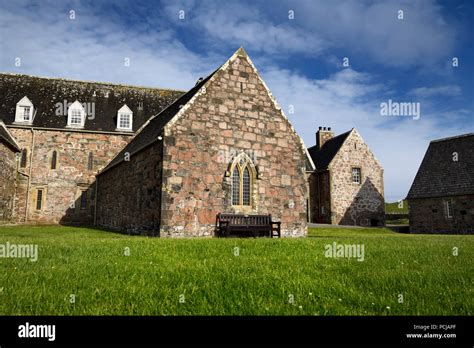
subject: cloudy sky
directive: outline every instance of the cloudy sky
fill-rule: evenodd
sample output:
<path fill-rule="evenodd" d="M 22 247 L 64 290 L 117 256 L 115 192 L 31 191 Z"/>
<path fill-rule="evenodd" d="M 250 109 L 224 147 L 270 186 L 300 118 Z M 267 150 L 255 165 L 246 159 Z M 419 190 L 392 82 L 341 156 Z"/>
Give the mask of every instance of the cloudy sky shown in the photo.
<path fill-rule="evenodd" d="M 474 103 L 474 60 L 473 29 L 474 1 L 340 1 L 336 0 L 280 1 L 131 1 L 20 1 L 0 0 L 0 71 L 45 76 L 172 88 L 187 90 L 193 86 L 198 77 L 207 75 L 223 63 L 240 45 L 245 48 L 305 143 L 309 147 L 315 144 L 315 132 L 318 126 L 331 126 L 338 135 L 356 126 L 385 168 L 385 193 L 387 201 L 395 201 L 406 196 L 430 140 L 474 131 L 473 111 Z M 382 116 L 380 104 L 389 102 L 419 103 L 421 116 Z"/>

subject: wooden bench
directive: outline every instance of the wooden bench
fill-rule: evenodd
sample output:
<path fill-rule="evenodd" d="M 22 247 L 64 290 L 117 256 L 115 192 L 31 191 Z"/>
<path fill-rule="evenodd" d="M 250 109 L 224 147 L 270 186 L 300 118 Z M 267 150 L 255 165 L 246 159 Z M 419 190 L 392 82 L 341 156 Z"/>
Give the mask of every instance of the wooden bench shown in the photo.
<path fill-rule="evenodd" d="M 256 237 L 261 234 L 271 237 L 281 237 L 281 233 L 280 228 L 281 222 L 272 221 L 271 215 L 253 215 L 235 214 L 219 213 L 216 218 L 216 230 L 219 236 L 223 236 L 227 237 L 232 233 L 249 233 Z"/>

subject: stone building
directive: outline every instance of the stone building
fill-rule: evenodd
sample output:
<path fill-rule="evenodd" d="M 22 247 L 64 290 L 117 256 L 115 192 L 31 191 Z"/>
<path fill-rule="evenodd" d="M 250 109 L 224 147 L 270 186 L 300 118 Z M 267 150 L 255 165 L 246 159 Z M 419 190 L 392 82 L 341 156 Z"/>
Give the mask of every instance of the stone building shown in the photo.
<path fill-rule="evenodd" d="M 474 233 L 474 133 L 470 133 L 453 137 L 431 141 L 407 197 L 409 208 L 410 233 L 449 233 L 470 234 Z"/>
<path fill-rule="evenodd" d="M 14 178 L 2 187 L 3 192 L 15 191 L 13 204 L 2 198 L 2 206 L 12 207 L 9 212 L 4 208 L 1 216 L 7 216 L 10 221 L 32 223 L 66 223 L 93 224 L 126 232 L 168 237 L 213 235 L 217 212 L 272 214 L 274 220 L 281 220 L 282 236 L 301 236 L 306 234 L 308 190 L 307 175 L 315 169 L 303 143 L 276 102 L 244 50 L 240 48 L 227 62 L 187 92 L 99 83 L 33 77 L 24 75 L 0 74 L 0 117 L 5 123 L 5 128 L 21 151 L 15 164 L 11 160 L 15 149 L 9 145 L 9 160 L 0 159 L 2 172 L 16 166 Z M 7 146 L 4 134 L 1 143 Z"/>
<path fill-rule="evenodd" d="M 182 91 L 135 87 L 102 83 L 45 78 L 14 74 L 0 74 L 0 118 L 4 123 L 8 132 L 21 150 L 16 166 L 14 184 L 2 177 L 2 200 L 0 219 L 21 223 L 66 223 L 93 224 L 95 205 L 95 176 L 98 171 L 106 166 L 123 148 L 151 115 L 158 113 L 183 93 Z M 0 162 L 1 168 L 11 167 L 12 157 L 1 155 Z M 4 205 L 9 206 L 8 197 L 14 197 L 13 211 L 6 211 Z M 3 193 L 15 191 L 12 196 Z"/>
<path fill-rule="evenodd" d="M 310 195 L 309 214 L 311 222 L 333 224 L 369 226 L 383 226 L 385 222 L 383 168 L 355 128 L 336 137 L 330 128 L 320 127 L 316 134 L 316 145 L 308 149 L 316 169 L 309 177 Z"/>
<path fill-rule="evenodd" d="M 148 122 L 134 138 L 97 177 L 98 185 L 96 225 L 136 233 L 174 237 L 181 236 L 209 236 L 214 234 L 216 216 L 219 212 L 272 214 L 273 219 L 281 221 L 282 236 L 300 236 L 306 234 L 308 189 L 306 173 L 313 170 L 312 162 L 301 139 L 296 133 L 261 78 L 253 64 L 243 49 L 239 49 L 228 61 Z"/>

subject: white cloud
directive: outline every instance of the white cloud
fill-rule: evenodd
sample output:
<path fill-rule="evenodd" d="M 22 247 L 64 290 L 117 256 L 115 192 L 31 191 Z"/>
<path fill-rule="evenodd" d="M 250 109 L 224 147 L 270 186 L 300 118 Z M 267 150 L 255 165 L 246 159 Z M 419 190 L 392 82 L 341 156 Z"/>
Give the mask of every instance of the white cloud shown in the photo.
<path fill-rule="evenodd" d="M 456 36 L 456 26 L 452 23 L 446 23 L 441 11 L 441 7 L 434 0 L 418 1 L 366 1 L 335 0 L 331 1 L 302 1 L 294 3 L 290 0 L 286 6 L 292 6 L 296 8 L 298 21 L 307 31 L 317 33 L 330 43 L 329 49 L 336 48 L 346 52 L 348 57 L 362 54 L 369 59 L 380 64 L 397 67 L 420 66 L 428 66 L 440 63 L 452 54 Z M 403 10 L 403 20 L 398 19 L 398 10 Z"/>
<path fill-rule="evenodd" d="M 279 21 L 272 21 L 268 16 L 268 9 L 259 8 L 255 3 L 223 1 L 202 1 L 196 2 L 185 1 L 171 3 L 165 7 L 166 12 L 170 18 L 176 18 L 179 11 L 184 10 L 188 16 L 184 22 L 188 29 L 201 31 L 206 35 L 202 35 L 203 40 L 210 45 L 216 45 L 216 40 L 223 44 L 235 43 L 235 45 L 248 47 L 255 51 L 273 54 L 275 58 L 286 56 L 293 53 L 314 55 L 319 54 L 327 47 L 327 42 L 316 33 L 309 33 L 288 18 L 288 9 L 284 12 Z"/>
<path fill-rule="evenodd" d="M 443 85 L 445 86 L 425 87 L 419 87 L 413 89 L 408 93 L 418 97 L 422 97 L 427 98 L 425 97 L 442 96 L 456 96 L 461 95 L 461 90 L 460 86 L 456 85 Z"/>
<path fill-rule="evenodd" d="M 290 120 L 304 140 L 307 148 L 315 144 L 315 132 L 319 126 L 329 126 L 338 134 L 348 131 L 353 127 L 357 128 L 384 168 L 385 184 L 385 195 L 387 200 L 394 201 L 406 196 L 430 141 L 434 139 L 464 133 L 463 124 L 453 123 L 448 126 L 439 127 L 433 113 L 427 109 L 419 120 L 400 118 L 385 118 L 380 115 L 380 98 L 375 92 L 380 90 L 368 74 L 362 74 L 353 70 L 343 70 L 323 80 L 313 80 L 276 67 L 271 67 L 263 70 L 262 74 L 272 92 L 282 106 Z M 288 114 L 289 106 L 294 105 L 295 114 Z"/>
<path fill-rule="evenodd" d="M 215 45 L 217 39 L 222 44 L 235 43 L 249 47 L 252 51 L 274 54 L 276 58 L 294 53 L 325 57 L 332 54 L 337 50 L 349 58 L 362 55 L 372 62 L 393 67 L 405 67 L 416 66 L 441 73 L 445 70 L 439 68 L 442 62 L 450 58 L 456 41 L 456 28 L 454 24 L 446 22 L 441 12 L 441 8 L 434 0 L 393 2 L 387 1 L 354 1 L 350 0 L 308 1 L 281 0 L 270 3 L 243 1 L 239 2 L 203 1 L 173 3 L 166 8 L 170 16 L 175 16 L 179 9 L 187 9 L 186 27 L 203 32 L 203 37 L 213 39 L 205 41 Z M 288 10 L 293 10 L 295 15 L 293 21 L 288 18 Z M 398 10 L 403 10 L 403 20 L 398 19 Z"/>
<path fill-rule="evenodd" d="M 0 70 L 5 71 L 77 79 L 124 83 L 172 88 L 187 89 L 193 86 L 198 77 L 208 75 L 217 65 L 222 63 L 222 57 L 212 56 L 204 57 L 189 50 L 168 30 L 154 31 L 140 34 L 128 28 L 120 26 L 95 15 L 91 8 L 75 7 L 76 20 L 69 20 L 69 10 L 55 3 L 46 3 L 34 12 L 20 6 L 4 7 L 0 13 L 0 30 L 2 34 L 0 44 L 2 54 L 0 58 Z M 21 67 L 14 66 L 16 57 L 21 58 Z M 124 63 L 125 58 L 130 58 L 130 66 L 126 67 Z"/>

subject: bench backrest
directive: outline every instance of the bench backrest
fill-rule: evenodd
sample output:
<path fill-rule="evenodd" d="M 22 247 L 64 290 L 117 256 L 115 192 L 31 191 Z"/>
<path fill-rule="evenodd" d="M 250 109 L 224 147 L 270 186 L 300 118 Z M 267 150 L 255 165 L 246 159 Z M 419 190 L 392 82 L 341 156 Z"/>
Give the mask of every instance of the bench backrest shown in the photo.
<path fill-rule="evenodd" d="M 231 214 L 220 213 L 218 216 L 218 221 L 228 222 L 231 225 L 258 225 L 256 226 L 271 225 L 271 215 L 253 215 L 235 214 Z"/>

